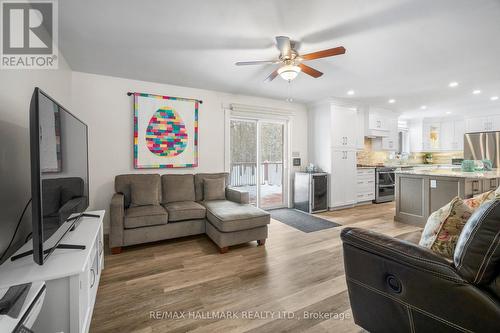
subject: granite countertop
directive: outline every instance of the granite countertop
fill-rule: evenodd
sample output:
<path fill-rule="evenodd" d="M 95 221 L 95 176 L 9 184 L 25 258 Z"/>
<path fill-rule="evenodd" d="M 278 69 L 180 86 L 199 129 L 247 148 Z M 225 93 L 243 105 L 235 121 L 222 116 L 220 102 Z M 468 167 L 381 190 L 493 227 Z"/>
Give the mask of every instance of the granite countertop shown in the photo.
<path fill-rule="evenodd" d="M 433 176 L 452 177 L 472 179 L 487 179 L 500 178 L 500 169 L 494 169 L 491 171 L 485 171 L 465 172 L 461 170 L 461 168 L 433 168 L 429 169 L 407 170 L 396 171 L 397 174 L 409 174 L 414 175 Z"/>
<path fill-rule="evenodd" d="M 359 169 L 370 169 L 380 167 L 404 168 L 426 168 L 430 169 L 437 168 L 456 168 L 460 166 L 449 164 L 422 164 L 424 163 L 416 164 L 396 164 L 386 163 L 382 165 L 357 165 L 358 170 Z"/>

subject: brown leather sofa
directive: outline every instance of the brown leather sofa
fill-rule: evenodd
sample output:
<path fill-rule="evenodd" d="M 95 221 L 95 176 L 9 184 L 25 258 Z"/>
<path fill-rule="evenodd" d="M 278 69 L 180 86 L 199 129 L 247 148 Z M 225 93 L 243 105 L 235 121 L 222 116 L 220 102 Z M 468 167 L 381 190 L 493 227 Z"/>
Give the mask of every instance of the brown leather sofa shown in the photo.
<path fill-rule="evenodd" d="M 482 206 L 472 215 L 461 234 L 455 250 L 453 262 L 447 260 L 422 247 L 405 241 L 357 228 L 347 228 L 342 231 L 345 270 L 350 300 L 355 323 L 371 332 L 500 332 L 500 200 Z"/>

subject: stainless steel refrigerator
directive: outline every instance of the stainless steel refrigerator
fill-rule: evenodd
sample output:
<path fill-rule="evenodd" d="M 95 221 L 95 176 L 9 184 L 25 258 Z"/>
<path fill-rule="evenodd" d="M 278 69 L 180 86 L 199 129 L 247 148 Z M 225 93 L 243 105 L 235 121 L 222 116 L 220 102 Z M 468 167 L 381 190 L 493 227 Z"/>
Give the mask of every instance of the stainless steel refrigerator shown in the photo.
<path fill-rule="evenodd" d="M 493 168 L 500 168 L 500 132 L 481 132 L 479 133 L 469 133 L 464 135 L 464 159 L 469 160 L 491 160 Z"/>

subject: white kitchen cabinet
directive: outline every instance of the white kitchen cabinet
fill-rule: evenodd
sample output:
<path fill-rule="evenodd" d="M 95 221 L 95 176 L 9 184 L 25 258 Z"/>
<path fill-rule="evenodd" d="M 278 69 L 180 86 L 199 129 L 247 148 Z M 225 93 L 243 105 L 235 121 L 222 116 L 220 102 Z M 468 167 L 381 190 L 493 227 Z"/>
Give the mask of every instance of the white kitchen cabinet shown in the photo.
<path fill-rule="evenodd" d="M 458 151 L 463 150 L 463 139 L 465 132 L 465 122 L 463 119 L 433 118 L 429 118 L 421 120 L 417 120 L 410 123 L 410 140 L 411 152 L 428 152 L 451 151 Z"/>
<path fill-rule="evenodd" d="M 463 150 L 463 137 L 465 133 L 465 120 L 446 120 L 441 123 L 440 140 L 440 145 L 439 150 L 444 151 L 454 151 Z"/>
<path fill-rule="evenodd" d="M 421 152 L 423 147 L 422 146 L 423 135 L 422 126 L 422 121 L 420 120 L 416 120 L 409 122 L 409 134 L 410 148 L 410 152 Z"/>
<path fill-rule="evenodd" d="M 463 149 L 464 121 L 452 119 L 428 118 L 428 119 L 413 121 L 410 125 L 410 144 L 412 152 L 429 152 L 450 151 L 454 151 Z"/>
<path fill-rule="evenodd" d="M 488 116 L 484 116 L 467 118 L 465 122 L 466 124 L 466 133 L 474 132 L 495 131 L 500 131 L 500 116 L 496 115 L 492 115 Z"/>
<path fill-rule="evenodd" d="M 356 122 L 358 114 L 356 109 L 348 106 L 338 105 L 330 100 L 312 105 L 309 110 L 310 156 L 309 161 L 316 165 L 324 171 L 330 174 L 330 185 L 329 208 L 334 208 L 356 204 L 356 148 L 359 143 L 359 134 L 357 130 Z"/>
<path fill-rule="evenodd" d="M 466 133 L 465 128 L 465 120 L 455 120 L 454 123 L 454 141 L 452 144 L 452 150 L 457 151 L 462 151 L 464 148 L 464 134 Z"/>
<path fill-rule="evenodd" d="M 455 142 L 455 128 L 454 121 L 445 121 L 441 123 L 440 140 L 440 150 L 453 150 Z"/>
<path fill-rule="evenodd" d="M 330 207 L 341 207 L 355 204 L 357 201 L 356 194 L 357 196 L 356 187 L 356 151 L 352 150 L 342 150 L 332 149 L 332 166 L 330 186 L 330 199 L 331 197 Z"/>
<path fill-rule="evenodd" d="M 357 110 L 353 108 L 331 105 L 330 116 L 331 114 L 331 133 L 332 147 L 340 149 L 356 149 L 357 139 L 356 130 Z"/>
<path fill-rule="evenodd" d="M 356 198 L 358 203 L 371 201 L 375 199 L 375 168 L 358 168 L 356 178 L 357 179 L 356 184 Z"/>
<path fill-rule="evenodd" d="M 369 113 L 368 122 L 368 128 L 371 130 L 386 131 L 390 130 L 389 129 L 388 117 L 383 113 L 385 112 L 374 109 L 370 109 Z"/>
<path fill-rule="evenodd" d="M 366 113 L 364 109 L 359 109 L 357 110 L 356 125 L 356 149 L 359 150 L 364 150 L 365 130 L 365 117 Z"/>
<path fill-rule="evenodd" d="M 491 124 L 491 130 L 494 131 L 500 131 L 500 115 L 489 116 L 489 120 Z"/>
<path fill-rule="evenodd" d="M 398 148 L 398 135 L 397 118 L 395 115 L 391 117 L 389 116 L 385 116 L 385 121 L 384 125 L 387 130 L 387 136 L 383 137 L 379 137 L 372 139 L 372 149 L 375 151 L 396 151 Z"/>

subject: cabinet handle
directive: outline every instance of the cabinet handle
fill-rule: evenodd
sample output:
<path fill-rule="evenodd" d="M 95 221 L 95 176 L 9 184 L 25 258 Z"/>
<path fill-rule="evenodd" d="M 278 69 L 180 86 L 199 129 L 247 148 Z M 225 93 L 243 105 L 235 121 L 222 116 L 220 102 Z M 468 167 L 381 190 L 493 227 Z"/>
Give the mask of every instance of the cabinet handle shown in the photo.
<path fill-rule="evenodd" d="M 92 281 L 90 287 L 91 288 L 93 287 L 96 281 L 96 276 L 95 271 L 93 268 L 90 270 L 92 274 Z"/>
<path fill-rule="evenodd" d="M 472 183 L 473 187 L 472 185 L 473 192 L 479 192 L 479 182 L 477 181 L 473 181 L 473 185 Z"/>

